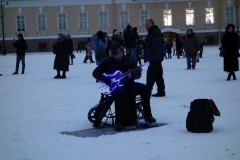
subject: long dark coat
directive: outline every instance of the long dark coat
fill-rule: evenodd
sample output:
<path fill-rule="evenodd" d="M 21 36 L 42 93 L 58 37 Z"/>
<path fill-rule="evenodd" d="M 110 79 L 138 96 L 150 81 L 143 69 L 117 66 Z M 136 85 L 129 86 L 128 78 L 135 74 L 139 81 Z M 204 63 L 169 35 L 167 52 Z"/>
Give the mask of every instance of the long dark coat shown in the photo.
<path fill-rule="evenodd" d="M 235 27 L 233 26 L 235 25 L 229 24 L 226 29 L 226 33 L 223 36 L 222 40 L 222 44 L 223 48 L 225 48 L 224 67 L 224 71 L 230 72 L 231 71 L 237 71 L 239 70 L 238 53 L 238 48 L 237 50 L 238 44 L 238 36 L 235 32 L 234 34 Z M 231 33 L 228 32 L 228 29 L 231 25 L 233 28 L 233 32 Z"/>
<path fill-rule="evenodd" d="M 62 39 L 57 41 L 56 42 L 57 47 L 56 45 L 57 50 L 56 55 L 54 62 L 54 66 L 53 68 L 57 70 L 65 71 L 69 71 L 69 55 L 67 51 L 67 46 L 66 39 Z"/>

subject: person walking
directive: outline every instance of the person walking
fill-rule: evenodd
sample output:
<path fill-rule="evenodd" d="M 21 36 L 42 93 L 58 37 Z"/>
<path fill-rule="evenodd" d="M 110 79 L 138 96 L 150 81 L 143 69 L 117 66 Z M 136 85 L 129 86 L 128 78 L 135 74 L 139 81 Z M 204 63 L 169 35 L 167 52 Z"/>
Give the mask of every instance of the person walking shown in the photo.
<path fill-rule="evenodd" d="M 183 46 L 182 48 L 182 43 L 180 39 L 178 33 L 175 37 L 176 41 L 176 48 L 177 58 L 180 59 L 180 57 L 182 54 L 181 55 L 182 50 Z"/>
<path fill-rule="evenodd" d="M 24 34 L 19 33 L 17 37 L 18 37 L 18 39 L 16 42 L 14 37 L 13 46 L 15 49 L 16 47 L 16 56 L 17 54 L 16 61 L 16 68 L 14 73 L 12 74 L 14 75 L 18 74 L 20 60 L 22 63 L 22 72 L 20 73 L 24 74 L 25 72 L 25 53 L 28 48 L 27 42 L 24 40 L 23 35 Z"/>
<path fill-rule="evenodd" d="M 107 55 L 105 49 L 107 48 L 108 44 L 108 40 L 107 35 L 106 33 L 102 31 L 98 31 L 98 32 L 92 35 L 91 39 L 91 43 L 93 47 L 95 56 L 96 65 L 99 65 L 103 60 L 103 59 L 107 57 Z"/>
<path fill-rule="evenodd" d="M 233 32 L 235 31 L 235 27 L 232 23 L 228 24 L 226 28 L 225 33 L 223 36 L 222 41 L 222 48 L 226 49 L 225 50 L 224 63 L 224 71 L 228 72 L 229 73 L 227 79 L 228 82 L 231 78 L 231 76 L 233 76 L 233 80 L 237 80 L 236 79 L 235 71 L 239 71 L 238 53 L 238 45 L 239 41 L 237 33 Z"/>
<path fill-rule="evenodd" d="M 90 63 L 95 63 L 95 61 L 93 61 L 92 57 L 92 53 L 91 42 L 88 42 L 86 45 L 86 55 L 84 60 L 83 63 L 87 63 L 88 58 L 90 61 Z"/>
<path fill-rule="evenodd" d="M 66 72 L 69 71 L 69 55 L 66 50 L 67 45 L 65 37 L 61 32 L 58 36 L 58 40 L 56 41 L 55 41 L 54 45 L 56 56 L 55 55 L 54 65 L 53 69 L 57 70 L 57 75 L 53 78 L 58 79 L 66 79 Z M 62 71 L 62 75 L 60 75 L 60 71 Z"/>
<path fill-rule="evenodd" d="M 206 40 L 204 41 L 203 42 L 200 38 L 199 42 L 200 46 L 200 58 L 204 58 L 202 57 L 203 51 L 203 45 L 205 44 Z"/>
<path fill-rule="evenodd" d="M 176 39 L 175 37 L 172 41 L 173 47 L 172 45 L 173 52 L 173 56 L 177 55 L 178 53 L 177 54 L 176 43 Z"/>
<path fill-rule="evenodd" d="M 195 34 L 192 29 L 188 29 L 187 31 L 187 35 L 185 36 L 184 43 L 184 48 L 187 60 L 187 70 L 192 68 L 194 70 L 196 66 L 196 61 L 197 51 L 199 51 L 199 44 L 197 36 Z"/>
<path fill-rule="evenodd" d="M 164 97 L 165 95 L 165 86 L 163 77 L 163 73 L 162 62 L 164 58 L 164 55 L 166 50 L 164 46 L 164 42 L 161 36 L 161 30 L 155 24 L 153 20 L 152 19 L 148 19 L 145 21 L 145 25 L 148 32 L 145 43 L 144 54 L 144 60 L 145 62 L 149 61 L 149 66 L 147 72 L 147 80 L 146 84 L 149 90 L 149 96 L 160 97 Z M 152 92 L 153 86 L 156 81 L 157 87 L 157 93 L 152 95 Z"/>

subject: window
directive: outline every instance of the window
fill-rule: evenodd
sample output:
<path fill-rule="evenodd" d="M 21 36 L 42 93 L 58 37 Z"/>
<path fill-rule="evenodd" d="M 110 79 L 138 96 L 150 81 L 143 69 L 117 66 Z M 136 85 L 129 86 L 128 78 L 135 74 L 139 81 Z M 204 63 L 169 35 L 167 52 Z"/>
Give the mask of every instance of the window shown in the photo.
<path fill-rule="evenodd" d="M 125 28 L 127 26 L 128 22 L 128 11 L 121 11 L 120 14 L 120 26 L 121 28 Z"/>
<path fill-rule="evenodd" d="M 17 31 L 25 31 L 25 27 L 26 29 L 25 24 L 25 15 L 17 15 Z"/>
<path fill-rule="evenodd" d="M 67 21 L 66 17 L 67 17 L 65 13 L 59 13 L 58 16 L 58 24 L 59 30 L 67 30 Z"/>
<path fill-rule="evenodd" d="M 230 23 L 234 23 L 234 11 L 233 7 L 229 6 L 230 7 L 226 7 L 225 12 L 226 16 L 225 14 L 225 21 L 227 24 Z"/>
<path fill-rule="evenodd" d="M 194 25 L 195 23 L 194 14 L 194 10 L 192 9 L 186 9 L 186 25 Z"/>
<path fill-rule="evenodd" d="M 88 16 L 86 12 L 83 12 L 79 13 L 79 27 L 80 25 L 79 29 L 81 30 L 85 30 L 88 29 Z"/>
<path fill-rule="evenodd" d="M 140 20 L 141 26 L 145 24 L 145 21 L 149 18 L 149 14 L 148 10 L 143 10 L 141 11 L 140 12 Z"/>
<path fill-rule="evenodd" d="M 100 29 L 108 29 L 108 16 L 107 12 L 100 12 L 99 16 L 100 20 Z"/>
<path fill-rule="evenodd" d="M 37 19 L 38 25 L 37 23 L 38 27 L 38 31 L 46 31 L 46 15 L 44 14 L 39 14 L 37 15 Z"/>
<path fill-rule="evenodd" d="M 213 8 L 206 8 L 205 11 L 206 19 L 205 20 L 205 24 L 213 24 L 214 22 L 214 14 L 213 10 L 214 12 Z"/>
<path fill-rule="evenodd" d="M 172 24 L 172 14 L 171 10 L 163 10 L 163 14 L 164 26 L 171 26 Z"/>

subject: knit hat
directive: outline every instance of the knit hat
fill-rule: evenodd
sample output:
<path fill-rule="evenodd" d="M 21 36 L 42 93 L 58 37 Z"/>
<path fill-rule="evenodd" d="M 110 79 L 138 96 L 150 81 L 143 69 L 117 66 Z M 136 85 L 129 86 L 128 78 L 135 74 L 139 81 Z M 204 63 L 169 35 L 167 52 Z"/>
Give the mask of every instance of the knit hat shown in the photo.
<path fill-rule="evenodd" d="M 114 42 L 112 43 L 110 48 L 113 55 L 118 54 L 120 51 L 121 53 L 121 46 L 118 42 Z"/>
<path fill-rule="evenodd" d="M 115 30 L 114 35 L 120 35 L 120 31 L 116 31 Z"/>

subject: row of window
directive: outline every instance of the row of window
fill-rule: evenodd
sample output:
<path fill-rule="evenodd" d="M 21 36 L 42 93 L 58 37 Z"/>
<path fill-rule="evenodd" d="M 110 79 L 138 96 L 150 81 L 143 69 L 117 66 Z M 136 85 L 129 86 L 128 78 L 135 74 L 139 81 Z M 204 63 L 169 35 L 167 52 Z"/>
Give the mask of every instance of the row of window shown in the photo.
<path fill-rule="evenodd" d="M 80 12 L 78 16 L 79 20 L 79 29 L 82 30 L 87 30 L 88 28 L 88 13 L 84 12 Z M 102 29 L 107 29 L 109 28 L 108 23 L 108 12 L 100 12 L 99 15 L 99 28 Z M 67 30 L 67 14 L 65 13 L 59 13 L 58 16 L 58 30 Z M 195 10 L 193 9 L 186 9 L 185 12 L 186 21 L 186 25 L 195 25 Z M 40 31 L 46 31 L 46 15 L 44 14 L 38 14 L 37 17 L 37 30 Z M 205 24 L 214 24 L 214 9 L 212 8 L 205 8 Z M 163 10 L 163 25 L 166 26 L 172 26 L 172 10 Z M 120 11 L 120 26 L 121 28 L 125 28 L 129 22 L 129 12 L 127 11 Z M 226 7 L 225 11 L 225 15 L 226 23 L 232 23 L 234 20 L 234 12 L 233 7 L 229 6 L 231 7 Z M 17 31 L 24 31 L 26 30 L 25 23 L 25 15 L 17 15 Z M 146 19 L 149 17 L 149 11 L 147 10 L 144 10 L 140 11 L 140 24 L 144 24 Z"/>

